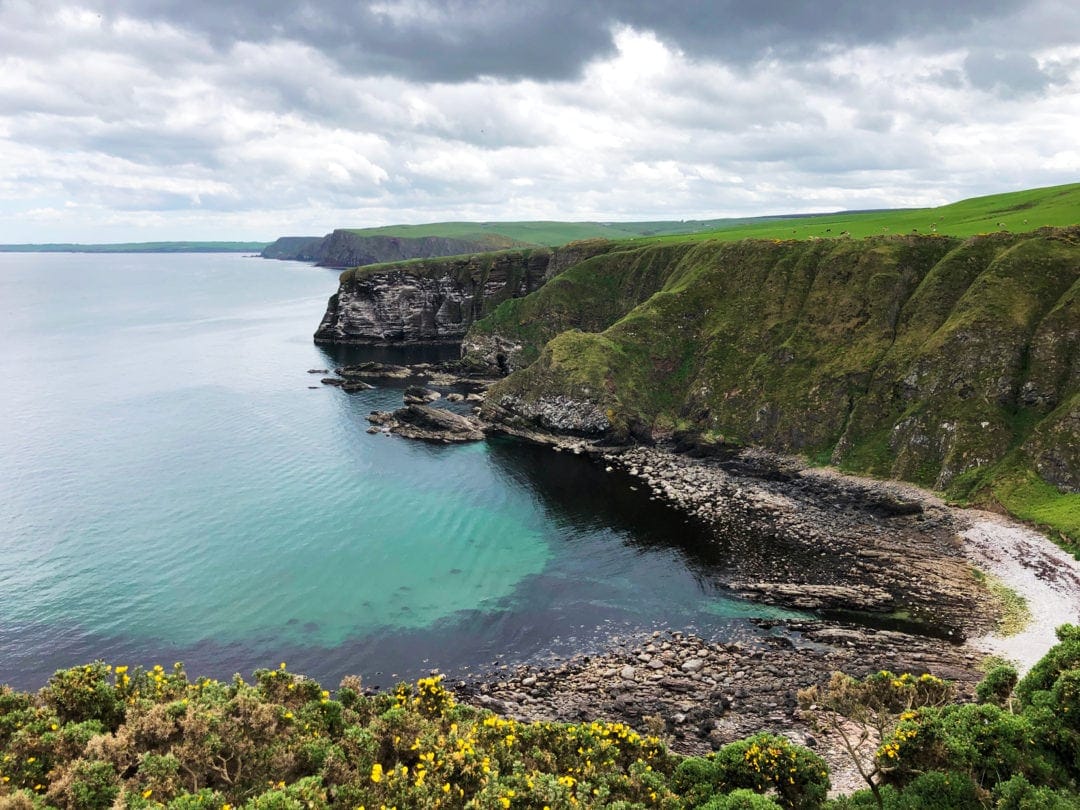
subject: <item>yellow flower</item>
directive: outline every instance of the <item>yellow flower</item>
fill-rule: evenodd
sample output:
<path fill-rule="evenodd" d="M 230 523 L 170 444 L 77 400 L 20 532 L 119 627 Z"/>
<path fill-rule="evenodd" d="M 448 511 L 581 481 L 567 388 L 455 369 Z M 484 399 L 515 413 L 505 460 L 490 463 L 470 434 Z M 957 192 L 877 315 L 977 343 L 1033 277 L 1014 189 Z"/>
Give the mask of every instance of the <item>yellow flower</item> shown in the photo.
<path fill-rule="evenodd" d="M 143 790 L 142 796 L 144 799 L 148 799 L 152 794 L 152 789 L 148 789 L 144 791 Z"/>
<path fill-rule="evenodd" d="M 383 775 L 383 770 L 380 763 L 375 763 L 372 767 L 370 777 L 372 782 L 377 783 L 381 782 Z"/>

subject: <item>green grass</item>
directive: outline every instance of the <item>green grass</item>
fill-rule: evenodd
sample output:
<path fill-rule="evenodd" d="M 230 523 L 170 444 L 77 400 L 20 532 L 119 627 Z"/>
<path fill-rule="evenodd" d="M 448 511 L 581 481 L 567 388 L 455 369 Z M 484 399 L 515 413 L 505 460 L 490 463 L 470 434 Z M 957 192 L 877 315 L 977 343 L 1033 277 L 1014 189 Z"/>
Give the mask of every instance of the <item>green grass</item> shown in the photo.
<path fill-rule="evenodd" d="M 1013 636 L 1023 631 L 1028 625 L 1032 618 L 1031 610 L 1025 598 L 996 578 L 991 576 L 985 576 L 985 582 L 989 590 L 997 601 L 1000 608 L 1000 614 L 997 624 L 997 629 L 999 634 L 1006 637 Z"/>
<path fill-rule="evenodd" d="M 447 222 L 411 225 L 395 225 L 375 228 L 349 229 L 351 233 L 364 237 L 387 236 L 406 238 L 438 237 L 459 239 L 478 240 L 495 236 L 500 236 L 523 244 L 555 246 L 583 239 L 602 238 L 616 240 L 636 236 L 640 233 L 631 227 L 625 228 L 618 224 L 610 224 L 586 222 L 521 221 L 517 222 Z"/>
<path fill-rule="evenodd" d="M 1015 470 L 996 479 L 990 486 L 995 499 L 1011 513 L 1024 520 L 1050 530 L 1064 546 L 1074 554 L 1080 554 L 1080 548 L 1077 544 L 1080 539 L 1080 493 L 1063 493 L 1044 481 L 1035 473 L 1029 470 Z"/>
<path fill-rule="evenodd" d="M 59 243 L 37 244 L 20 244 L 0 245 L 0 252 L 62 252 L 85 253 L 181 253 L 204 252 L 234 252 L 257 253 L 263 250 L 269 243 L 263 242 L 240 242 L 181 241 L 177 242 L 150 242 L 99 244 Z"/>
<path fill-rule="evenodd" d="M 362 236 L 393 236 L 405 238 L 436 237 L 475 239 L 497 235 L 525 244 L 555 246 L 582 239 L 599 238 L 622 240 L 678 241 L 707 239 L 738 240 L 746 238 L 777 239 L 805 239 L 838 237 L 845 232 L 853 238 L 887 234 L 909 233 L 936 234 L 963 237 L 1003 230 L 1022 232 L 1045 226 L 1062 226 L 1080 223 L 1080 183 L 973 198 L 934 208 L 757 217 L 664 221 L 594 222 L 534 221 L 482 222 L 442 222 L 412 225 L 396 225 L 348 230 Z"/>
<path fill-rule="evenodd" d="M 742 222 L 732 221 L 714 230 L 702 229 L 689 238 L 715 238 L 727 241 L 747 238 L 790 239 L 835 238 L 845 234 L 855 238 L 886 234 L 921 233 L 964 237 L 1004 230 L 1016 233 L 1029 231 L 1046 226 L 1066 226 L 1080 223 L 1080 183 L 973 198 L 934 208 L 855 212 Z M 657 236 L 663 240 L 684 239 L 688 236 Z"/>

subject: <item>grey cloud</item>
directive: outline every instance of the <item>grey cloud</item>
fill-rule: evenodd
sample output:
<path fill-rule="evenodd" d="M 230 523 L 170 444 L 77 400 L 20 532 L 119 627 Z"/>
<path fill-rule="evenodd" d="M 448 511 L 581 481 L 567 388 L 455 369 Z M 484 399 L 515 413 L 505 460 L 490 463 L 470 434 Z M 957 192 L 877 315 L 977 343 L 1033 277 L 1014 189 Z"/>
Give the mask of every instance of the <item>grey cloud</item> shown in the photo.
<path fill-rule="evenodd" d="M 1014 98 L 1029 94 L 1038 94 L 1045 90 L 1051 82 L 1051 78 L 1041 70 L 1037 62 L 1030 54 L 1013 52 L 1007 53 L 996 53 L 978 50 L 969 53 L 964 62 L 964 72 L 971 85 L 979 89 L 997 94 L 1006 98 Z"/>
<path fill-rule="evenodd" d="M 123 14 L 166 21 L 199 32 L 223 48 L 238 40 L 263 42 L 289 38 L 312 46 L 354 72 L 453 82 L 484 76 L 549 80 L 575 77 L 588 62 L 613 52 L 612 29 L 620 24 L 649 30 L 695 57 L 744 66 L 764 58 L 801 59 L 831 47 L 882 44 L 948 32 L 958 41 L 972 25 L 995 20 L 1032 4 L 1029 0 L 909 0 L 903 3 L 871 3 L 855 0 L 808 3 L 801 0 L 696 0 L 669 5 L 649 0 L 598 0 L 527 2 L 516 0 L 391 0 L 387 2 L 351 2 L 328 0 L 298 4 L 290 0 L 226 3 L 207 0 L 102 0 L 104 13 L 112 20 Z"/>

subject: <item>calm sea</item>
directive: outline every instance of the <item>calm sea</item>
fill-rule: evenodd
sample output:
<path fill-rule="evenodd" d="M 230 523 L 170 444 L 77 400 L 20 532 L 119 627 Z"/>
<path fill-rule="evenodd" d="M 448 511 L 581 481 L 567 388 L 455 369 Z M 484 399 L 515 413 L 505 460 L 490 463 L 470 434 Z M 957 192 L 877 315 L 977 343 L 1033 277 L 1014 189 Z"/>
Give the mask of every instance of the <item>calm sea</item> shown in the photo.
<path fill-rule="evenodd" d="M 482 665 L 586 648 L 611 634 L 668 625 L 731 633 L 770 609 L 725 598 L 708 573 L 724 563 L 719 550 L 707 551 L 679 516 L 630 488 L 633 482 L 585 460 L 501 440 L 448 448 L 366 433 L 368 411 L 400 407 L 402 383 L 352 395 L 322 385 L 307 370 L 363 359 L 361 350 L 326 351 L 310 340 L 338 274 L 312 266 L 227 255 L 120 255 L 0 254 L 0 682 L 26 688 L 40 687 L 55 669 L 94 660 L 149 665 L 184 660 L 190 674 L 226 677 L 283 661 L 332 687 L 349 672 L 384 686 L 434 667 L 462 672 Z"/>

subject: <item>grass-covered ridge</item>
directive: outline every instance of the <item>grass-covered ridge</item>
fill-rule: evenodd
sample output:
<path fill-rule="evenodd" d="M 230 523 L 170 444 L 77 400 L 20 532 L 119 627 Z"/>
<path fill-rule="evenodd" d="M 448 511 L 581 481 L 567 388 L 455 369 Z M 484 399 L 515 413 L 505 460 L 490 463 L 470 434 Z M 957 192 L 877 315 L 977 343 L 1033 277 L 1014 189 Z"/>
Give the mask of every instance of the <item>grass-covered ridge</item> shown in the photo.
<path fill-rule="evenodd" d="M 815 239 L 848 235 L 854 238 L 887 234 L 922 233 L 964 237 L 1003 230 L 1021 232 L 1047 226 L 1063 226 L 1080 223 L 1080 183 L 977 197 L 933 208 L 868 211 L 693 220 L 606 222 L 528 221 L 486 222 L 446 222 L 347 229 L 349 233 L 362 237 L 390 236 L 405 239 L 436 237 L 477 241 L 497 237 L 526 245 L 555 246 L 582 239 L 638 240 L 657 239 L 674 241 L 708 239 L 739 240 L 745 238 Z"/>
<path fill-rule="evenodd" d="M 616 722 L 525 723 L 459 704 L 436 676 L 388 693 L 365 694 L 358 679 L 346 678 L 335 694 L 281 666 L 256 672 L 253 682 L 189 679 L 181 666 L 146 670 L 96 663 L 59 671 L 37 695 L 0 687 L 0 808 L 7 810 L 195 809 L 324 810 L 331 808 L 475 808 L 481 810 L 600 808 L 690 810 L 862 810 L 1076 808 L 1080 753 L 1080 629 L 1066 625 L 1059 630 L 1060 642 L 1021 681 L 1009 666 L 995 666 L 976 690 L 976 703 L 956 704 L 951 685 L 929 674 L 875 673 L 860 681 L 838 674 L 799 693 L 800 702 L 817 722 L 852 741 L 867 790 L 829 801 L 830 771 L 821 756 L 782 737 L 764 733 L 728 744 L 706 757 L 685 757 L 669 752 L 663 741 Z"/>
<path fill-rule="evenodd" d="M 962 240 L 938 236 L 896 236 L 865 239 L 704 241 L 619 248 L 572 268 L 529 297 L 504 303 L 473 327 L 470 336 L 494 335 L 523 345 L 522 357 L 537 360 L 497 385 L 488 401 L 513 413 L 534 414 L 543 402 L 564 398 L 588 402 L 607 414 L 615 434 L 660 437 L 682 431 L 706 443 L 757 444 L 832 461 L 846 470 L 901 478 L 950 492 L 955 498 L 996 503 L 1076 540 L 1080 493 L 1080 230 L 1073 228 L 1014 235 L 999 233 Z"/>

